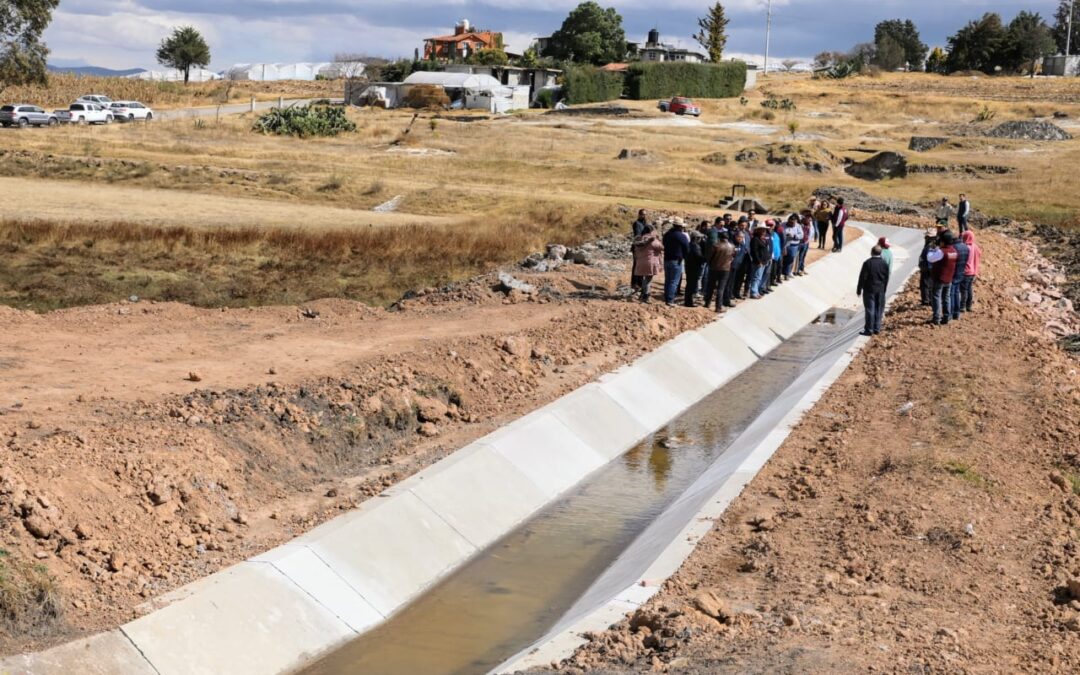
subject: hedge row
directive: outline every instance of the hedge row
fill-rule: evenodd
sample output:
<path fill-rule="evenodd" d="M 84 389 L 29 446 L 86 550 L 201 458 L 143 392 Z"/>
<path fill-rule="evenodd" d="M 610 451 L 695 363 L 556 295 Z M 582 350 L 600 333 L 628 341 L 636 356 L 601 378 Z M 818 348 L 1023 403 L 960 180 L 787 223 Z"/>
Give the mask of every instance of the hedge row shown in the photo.
<path fill-rule="evenodd" d="M 577 66 L 566 69 L 564 76 L 564 89 L 566 101 L 571 104 L 577 104 L 601 102 L 617 99 L 622 95 L 624 83 L 621 74 L 603 71 L 593 67 L 583 66 Z"/>
<path fill-rule="evenodd" d="M 741 95 L 745 88 L 747 69 L 746 64 L 739 60 L 714 64 L 703 64 L 679 62 L 649 63 L 635 63 L 630 65 L 626 80 L 628 97 L 637 100 L 683 96 L 705 98 L 729 98 Z"/>

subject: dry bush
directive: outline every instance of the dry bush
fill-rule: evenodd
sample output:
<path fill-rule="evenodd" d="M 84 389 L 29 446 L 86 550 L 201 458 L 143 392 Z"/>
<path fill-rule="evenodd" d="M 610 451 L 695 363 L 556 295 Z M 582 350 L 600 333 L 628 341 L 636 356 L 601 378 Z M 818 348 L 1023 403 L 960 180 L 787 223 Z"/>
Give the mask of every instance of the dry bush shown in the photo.
<path fill-rule="evenodd" d="M 436 85 L 416 85 L 411 87 L 408 93 L 403 100 L 404 106 L 416 109 L 445 109 L 449 108 L 451 101 L 443 88 Z"/>
<path fill-rule="evenodd" d="M 13 556 L 6 550 L 0 548 L 0 637 L 11 636 L 39 637 L 57 628 L 62 618 L 63 605 L 57 585 L 45 566 L 29 562 Z"/>

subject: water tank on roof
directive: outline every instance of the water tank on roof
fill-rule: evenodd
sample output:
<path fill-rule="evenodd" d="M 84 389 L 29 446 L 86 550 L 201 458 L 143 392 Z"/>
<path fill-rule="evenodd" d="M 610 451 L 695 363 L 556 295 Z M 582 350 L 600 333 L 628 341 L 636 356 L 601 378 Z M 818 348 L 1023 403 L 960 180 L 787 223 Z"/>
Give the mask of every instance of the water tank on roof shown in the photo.
<path fill-rule="evenodd" d="M 648 34 L 648 45 L 658 45 L 660 42 L 660 34 L 658 29 L 654 29 L 650 30 Z"/>

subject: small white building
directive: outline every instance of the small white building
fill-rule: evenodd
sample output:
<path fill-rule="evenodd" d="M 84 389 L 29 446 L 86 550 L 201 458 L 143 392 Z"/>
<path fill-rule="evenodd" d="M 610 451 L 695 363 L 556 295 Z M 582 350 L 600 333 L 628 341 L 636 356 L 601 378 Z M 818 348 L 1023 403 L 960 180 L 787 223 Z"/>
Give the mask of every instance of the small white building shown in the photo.
<path fill-rule="evenodd" d="M 464 108 L 486 110 L 492 113 L 504 113 L 519 109 L 528 109 L 530 88 L 526 85 L 505 85 L 493 76 L 485 74 L 446 72 L 417 72 L 410 75 L 402 84 L 404 98 L 410 88 L 417 85 L 433 85 L 442 87 L 453 102 L 458 103 Z"/>
<path fill-rule="evenodd" d="M 661 43 L 659 30 L 654 28 L 648 33 L 648 40 L 644 47 L 639 48 L 638 53 L 641 60 L 645 62 L 677 62 L 700 63 L 708 61 L 708 55 L 671 45 Z"/>
<path fill-rule="evenodd" d="M 1080 76 L 1080 55 L 1072 55 L 1070 56 L 1060 55 L 1044 57 L 1042 69 L 1042 74 L 1046 76 Z"/>

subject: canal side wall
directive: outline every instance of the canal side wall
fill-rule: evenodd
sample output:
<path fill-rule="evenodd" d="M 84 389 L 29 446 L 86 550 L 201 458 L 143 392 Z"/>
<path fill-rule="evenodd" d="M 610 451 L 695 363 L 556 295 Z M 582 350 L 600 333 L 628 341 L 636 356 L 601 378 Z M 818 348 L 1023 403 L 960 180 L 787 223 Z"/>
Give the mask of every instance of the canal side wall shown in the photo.
<path fill-rule="evenodd" d="M 494 672 L 511 673 L 562 661 L 587 642 L 585 635 L 601 633 L 631 614 L 659 593 L 665 581 L 674 575 L 731 504 L 766 465 L 801 420 L 842 375 L 871 338 L 857 336 L 863 319 L 860 314 L 844 328 L 848 336 L 831 345 L 731 445 L 732 449 L 702 475 L 640 535 L 598 579 L 545 637 L 498 667 Z M 895 261 L 888 305 L 892 303 L 916 270 L 922 240 L 921 232 L 890 230 Z"/>
<path fill-rule="evenodd" d="M 810 275 L 792 279 L 761 300 L 743 303 L 703 329 L 682 334 L 655 351 L 490 434 L 343 515 L 282 546 L 153 600 L 154 611 L 113 630 L 48 651 L 0 659 L 0 673 L 47 675 L 76 672 L 94 675 L 268 674 L 290 672 L 375 626 L 574 486 L 725 384 L 831 307 L 856 305 L 854 291 L 859 269 L 875 242 L 874 226 L 859 224 L 867 232 L 839 254 L 827 256 L 810 267 Z M 639 601 L 645 594 L 627 589 Z"/>

